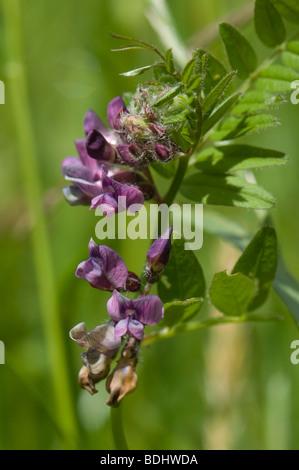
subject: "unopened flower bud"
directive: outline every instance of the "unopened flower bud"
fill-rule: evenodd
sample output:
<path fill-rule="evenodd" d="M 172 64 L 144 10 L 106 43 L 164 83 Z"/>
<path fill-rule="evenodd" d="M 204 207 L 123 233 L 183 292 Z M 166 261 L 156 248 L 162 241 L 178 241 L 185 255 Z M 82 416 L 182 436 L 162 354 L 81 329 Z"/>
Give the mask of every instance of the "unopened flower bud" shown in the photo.
<path fill-rule="evenodd" d="M 163 235 L 154 241 L 148 251 L 146 256 L 147 260 L 145 277 L 149 283 L 153 284 L 157 281 L 164 268 L 168 262 L 171 249 L 171 236 L 173 228 L 172 225 Z"/>
<path fill-rule="evenodd" d="M 110 396 L 106 403 L 108 405 L 112 407 L 118 407 L 121 401 L 124 397 L 126 395 L 133 392 L 137 387 L 138 377 L 135 371 L 137 363 L 137 357 L 139 346 L 139 341 L 134 338 L 130 338 L 123 350 L 122 355 L 116 367 L 112 373 L 108 378 L 106 382 L 106 388 Z"/>
<path fill-rule="evenodd" d="M 126 281 L 124 290 L 126 291 L 135 292 L 139 290 L 141 286 L 141 282 L 138 276 L 134 273 L 129 271 L 128 274 L 127 280 Z"/>
<path fill-rule="evenodd" d="M 160 159 L 163 161 L 164 161 L 168 160 L 171 156 L 171 152 L 169 148 L 164 145 L 158 143 L 158 144 L 155 145 L 155 152 L 159 159 Z"/>

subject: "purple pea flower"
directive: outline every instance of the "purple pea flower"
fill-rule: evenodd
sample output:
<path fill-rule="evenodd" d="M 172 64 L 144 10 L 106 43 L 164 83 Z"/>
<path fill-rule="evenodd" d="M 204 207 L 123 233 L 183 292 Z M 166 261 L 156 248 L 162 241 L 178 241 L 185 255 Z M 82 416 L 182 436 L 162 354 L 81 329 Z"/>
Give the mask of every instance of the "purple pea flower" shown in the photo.
<path fill-rule="evenodd" d="M 117 289 L 123 292 L 129 291 L 134 292 L 140 289 L 141 282 L 138 276 L 134 273 L 128 270 L 125 263 L 117 252 L 105 245 L 97 245 L 91 237 L 89 244 L 89 254 L 90 258 L 86 261 L 81 262 L 78 266 L 75 275 L 80 279 L 87 280 L 91 286 L 100 290 L 105 290 L 110 291 Z"/>
<path fill-rule="evenodd" d="M 110 217 L 114 214 L 126 210 L 136 212 L 140 209 L 144 202 L 144 197 L 142 192 L 138 188 L 121 183 L 108 176 L 103 167 L 102 168 L 102 185 L 103 193 L 97 196 L 92 199 L 90 209 L 94 209 L 99 206 L 100 206 L 106 216 Z M 133 208 L 129 207 L 133 205 L 135 206 Z"/>
<path fill-rule="evenodd" d="M 173 227 L 171 226 L 163 235 L 154 241 L 148 251 L 146 256 L 147 260 L 146 269 L 146 278 L 148 282 L 152 283 L 157 282 L 159 276 L 168 262 L 171 249 L 171 238 Z"/>
<path fill-rule="evenodd" d="M 110 316 L 116 323 L 114 331 L 115 339 L 119 338 L 127 333 L 139 340 L 143 338 L 144 325 L 155 325 L 160 322 L 164 315 L 164 309 L 161 299 L 155 295 L 142 296 L 136 299 L 128 299 L 115 290 L 114 291 L 112 296 L 107 303 L 107 311 Z"/>
<path fill-rule="evenodd" d="M 103 245 L 96 245 L 96 244 L 91 237 L 89 244 L 89 254 L 90 258 L 86 261 L 81 262 L 78 266 L 75 275 L 80 279 L 87 280 L 91 286 L 98 289 L 111 291 L 117 288 L 124 288 L 128 275 L 128 270 L 126 265 L 122 258 L 112 249 Z"/>

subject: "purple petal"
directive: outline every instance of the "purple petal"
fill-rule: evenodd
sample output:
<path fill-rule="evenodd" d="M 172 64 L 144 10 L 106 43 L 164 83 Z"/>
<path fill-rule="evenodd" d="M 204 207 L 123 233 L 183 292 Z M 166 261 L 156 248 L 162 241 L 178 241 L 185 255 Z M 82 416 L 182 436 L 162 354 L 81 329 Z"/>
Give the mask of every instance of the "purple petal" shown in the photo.
<path fill-rule="evenodd" d="M 133 308 L 136 312 L 135 317 L 142 323 L 146 325 L 154 325 L 158 323 L 163 318 L 164 314 L 164 309 L 163 304 L 159 297 L 155 295 L 147 295 L 134 300 L 133 301 Z"/>
<path fill-rule="evenodd" d="M 100 195 L 92 199 L 90 209 L 94 209 L 99 206 L 100 206 L 105 216 L 109 218 L 113 216 L 114 214 L 118 212 L 118 204 L 114 196 L 114 195 L 107 193 Z"/>
<path fill-rule="evenodd" d="M 114 147 L 110 144 L 98 130 L 94 129 L 88 135 L 86 141 L 86 149 L 89 156 L 94 159 L 113 162 L 115 161 L 116 151 Z"/>
<path fill-rule="evenodd" d="M 105 273 L 99 261 L 95 258 L 91 258 L 85 262 L 84 269 L 85 278 L 91 285 L 93 287 L 97 288 L 101 290 L 111 290 L 115 287 L 111 283 L 106 277 Z"/>
<path fill-rule="evenodd" d="M 90 204 L 90 198 L 83 194 L 81 190 L 78 187 L 74 186 L 67 186 L 62 189 L 63 193 L 64 196 L 66 200 L 71 206 L 82 205 L 86 205 Z"/>
<path fill-rule="evenodd" d="M 121 320 L 126 317 L 126 311 L 132 308 L 132 301 L 123 296 L 115 290 L 114 289 L 112 297 L 108 300 L 107 305 L 107 310 L 109 315 L 112 319 L 113 320 L 117 322 Z"/>
<path fill-rule="evenodd" d="M 119 320 L 114 329 L 114 336 L 116 340 L 126 334 L 128 329 L 129 317 Z"/>
<path fill-rule="evenodd" d="M 138 160 L 132 151 L 132 146 L 130 145 L 118 145 L 116 148 L 122 160 L 128 164 L 129 165 L 134 167 L 135 166 L 138 164 Z"/>
<path fill-rule="evenodd" d="M 96 245 L 94 241 L 91 238 L 89 245 L 89 253 L 91 258 L 95 258 L 100 260 L 101 268 L 105 274 L 106 277 L 115 288 L 122 287 L 125 283 L 127 279 L 128 275 L 128 271 L 125 263 L 118 253 L 117 253 L 111 248 L 104 245 Z"/>
<path fill-rule="evenodd" d="M 79 264 L 75 273 L 75 275 L 77 278 L 85 280 L 84 266 L 85 266 L 86 261 L 84 261 Z"/>
<path fill-rule="evenodd" d="M 74 186 L 78 187 L 83 194 L 89 197 L 89 200 L 97 196 L 103 192 L 102 188 L 102 184 L 101 181 L 97 181 L 93 183 L 82 179 L 68 178 L 67 176 L 66 179 L 71 181 L 76 185 Z"/>
<path fill-rule="evenodd" d="M 155 272 L 161 271 L 164 268 L 168 261 L 171 249 L 171 238 L 173 227 L 171 226 L 163 235 L 154 241 L 148 251 L 146 256 L 148 263 L 148 267 Z"/>
<path fill-rule="evenodd" d="M 64 176 L 68 178 L 68 180 L 73 181 L 73 179 L 80 179 L 85 180 L 89 182 L 93 182 L 93 176 L 91 170 L 87 167 L 83 165 L 68 165 L 62 167 L 61 170 Z"/>
<path fill-rule="evenodd" d="M 125 106 L 123 99 L 119 96 L 118 96 L 113 99 L 112 99 L 108 105 L 107 114 L 107 118 L 109 123 L 112 128 L 119 130 L 121 126 L 120 119 L 120 114 L 123 112 L 128 112 L 128 111 Z"/>
<path fill-rule="evenodd" d="M 130 317 L 127 318 L 129 318 L 128 329 L 129 333 L 139 340 L 141 340 L 143 337 L 144 325 L 139 321 Z"/>
<path fill-rule="evenodd" d="M 104 134 L 108 132 L 108 130 L 104 124 L 98 116 L 93 110 L 88 110 L 85 115 L 84 120 L 84 131 L 86 135 L 91 131 L 94 129 L 96 129 L 102 133 Z"/>
<path fill-rule="evenodd" d="M 68 157 L 64 158 L 62 162 L 61 167 L 62 168 L 66 166 L 75 166 L 77 165 L 82 166 L 82 162 L 79 158 L 70 156 L 71 157 Z"/>
<path fill-rule="evenodd" d="M 145 180 L 138 174 L 133 171 L 127 170 L 116 170 L 115 172 L 108 176 L 112 176 L 114 180 L 119 182 L 123 184 L 137 184 Z"/>
<path fill-rule="evenodd" d="M 161 144 L 156 144 L 155 147 L 155 151 L 157 156 L 162 160 L 167 160 L 170 156 L 171 155 L 168 147 L 165 146 Z"/>
<path fill-rule="evenodd" d="M 114 196 L 115 200 L 118 200 L 118 197 L 125 197 L 125 208 L 130 210 L 130 205 L 136 204 L 140 207 L 136 207 L 131 211 L 134 212 L 139 211 L 144 202 L 144 197 L 141 191 L 137 188 L 133 186 L 126 185 L 114 180 L 103 173 L 102 186 L 103 184 L 103 190 L 106 191 L 112 187 L 114 191 Z"/>
<path fill-rule="evenodd" d="M 86 149 L 86 140 L 84 139 L 78 139 L 75 141 L 75 145 L 77 149 L 78 153 L 83 164 L 84 165 L 90 169 L 93 173 L 97 171 L 98 169 L 98 165 L 97 161 L 89 156 Z"/>

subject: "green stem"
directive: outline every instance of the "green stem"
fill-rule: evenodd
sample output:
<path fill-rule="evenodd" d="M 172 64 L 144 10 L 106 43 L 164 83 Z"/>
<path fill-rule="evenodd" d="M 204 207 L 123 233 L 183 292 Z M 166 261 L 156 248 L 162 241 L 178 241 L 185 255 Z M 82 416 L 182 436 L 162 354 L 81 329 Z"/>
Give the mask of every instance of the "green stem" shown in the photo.
<path fill-rule="evenodd" d="M 111 422 L 112 434 L 114 442 L 115 448 L 117 450 L 129 450 L 125 435 L 123 427 L 122 405 L 118 408 L 111 408 L 111 415 L 110 413 Z"/>
<path fill-rule="evenodd" d="M 164 201 L 169 207 L 173 202 L 175 197 L 179 189 L 184 177 L 188 167 L 188 163 L 189 161 L 190 155 L 186 155 L 186 156 L 180 158 L 179 161 L 179 165 L 177 169 L 176 173 L 168 191 L 164 199 Z"/>
<path fill-rule="evenodd" d="M 26 70 L 23 58 L 24 54 L 22 48 L 24 41 L 22 34 L 22 11 L 19 0 L 2 1 L 2 9 L 4 16 L 7 61 L 15 65 L 15 73 L 9 81 L 8 89 L 10 93 L 7 100 L 11 104 L 14 116 L 16 141 L 19 147 L 18 155 L 19 157 L 28 216 L 30 221 L 33 253 L 40 304 L 40 309 L 45 341 L 44 346 L 47 353 L 47 363 L 45 367 L 51 389 L 52 401 L 51 408 L 63 437 L 62 448 L 75 448 L 78 435 L 70 385 L 67 361 L 64 345 L 65 340 L 62 335 L 61 316 L 58 306 L 58 301 L 48 235 L 45 216 L 42 204 L 42 193 L 33 125 L 32 121 L 30 100 L 28 94 Z"/>
<path fill-rule="evenodd" d="M 195 331 L 215 326 L 222 324 L 233 323 L 263 322 L 269 322 L 281 320 L 283 318 L 277 315 L 268 316 L 264 316 L 257 314 L 247 314 L 237 317 L 231 317 L 227 316 L 212 318 L 206 320 L 183 323 L 178 324 L 172 327 L 167 327 L 155 333 L 150 334 L 144 337 L 142 341 L 142 345 L 145 346 L 151 345 L 153 343 L 165 339 L 171 338 L 184 333 Z"/>

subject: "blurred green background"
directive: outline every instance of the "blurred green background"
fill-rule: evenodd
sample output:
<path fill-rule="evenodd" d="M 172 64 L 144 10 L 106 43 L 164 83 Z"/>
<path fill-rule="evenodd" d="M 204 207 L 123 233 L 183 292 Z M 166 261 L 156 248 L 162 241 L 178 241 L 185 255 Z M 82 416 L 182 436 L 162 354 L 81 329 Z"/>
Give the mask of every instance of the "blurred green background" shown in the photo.
<path fill-rule="evenodd" d="M 149 52 L 133 51 L 121 54 L 109 51 L 122 44 L 110 36 L 110 31 L 135 37 L 160 46 L 163 39 L 173 44 L 182 40 L 182 48 L 178 52 L 184 56 L 184 48 L 206 47 L 220 59 L 224 58 L 223 48 L 218 40 L 214 40 L 217 22 L 223 19 L 245 22 L 243 30 L 255 46 L 261 59 L 270 53 L 254 37 L 252 20 L 247 21 L 253 3 L 239 0 L 167 0 L 176 33 L 167 37 L 157 20 L 149 22 L 151 8 L 164 6 L 162 1 L 130 0 L 51 0 L 1 0 L 0 78 L 6 86 L 6 103 L 0 107 L 1 132 L 0 136 L 1 158 L 0 187 L 1 291 L 0 338 L 5 343 L 6 363 L 0 366 L 0 449 L 113 449 L 105 384 L 99 384 L 99 393 L 92 397 L 77 387 L 77 374 L 81 364 L 79 347 L 69 339 L 68 332 L 77 323 L 85 320 L 88 330 L 108 319 L 105 307 L 109 294 L 92 289 L 74 276 L 77 264 L 88 257 L 87 244 L 94 231 L 97 218 L 84 207 L 69 207 L 60 193 L 64 183 L 60 170 L 61 160 L 68 155 L 75 155 L 74 140 L 83 136 L 82 122 L 85 111 L 92 107 L 105 121 L 108 100 L 126 91 L 133 91 L 139 80 L 121 77 L 119 73 L 150 63 L 154 59 Z M 299 331 L 282 302 L 273 292 L 262 310 L 285 316 L 284 322 L 269 324 L 221 326 L 157 343 L 142 351 L 138 368 L 139 384 L 137 391 L 124 399 L 124 425 L 130 449 L 299 449 L 299 367 L 290 363 L 291 341 L 299 338 Z M 250 142 L 288 152 L 292 163 L 282 168 L 270 168 L 256 173 L 257 181 L 278 198 L 277 208 L 271 214 L 277 231 L 282 254 L 290 271 L 299 279 L 298 262 L 299 220 L 297 216 L 299 163 L 298 154 L 299 106 L 288 104 L 276 114 L 282 119 L 282 127 L 253 138 Z M 208 285 L 214 272 L 232 267 L 239 254 L 236 249 L 205 233 L 203 248 L 197 254 L 205 270 Z M 141 271 L 148 242 L 123 240 L 108 243 L 122 255 L 131 270 Z M 257 226 L 257 216 L 248 211 L 235 209 L 223 211 L 235 220 L 254 231 Z M 208 304 L 200 315 L 208 314 Z"/>

